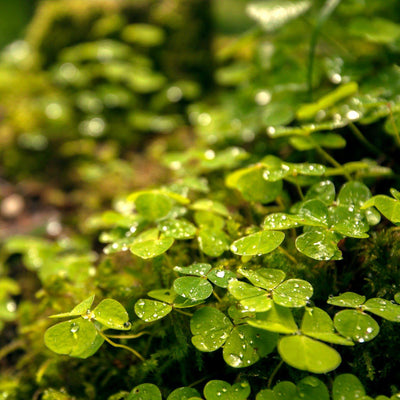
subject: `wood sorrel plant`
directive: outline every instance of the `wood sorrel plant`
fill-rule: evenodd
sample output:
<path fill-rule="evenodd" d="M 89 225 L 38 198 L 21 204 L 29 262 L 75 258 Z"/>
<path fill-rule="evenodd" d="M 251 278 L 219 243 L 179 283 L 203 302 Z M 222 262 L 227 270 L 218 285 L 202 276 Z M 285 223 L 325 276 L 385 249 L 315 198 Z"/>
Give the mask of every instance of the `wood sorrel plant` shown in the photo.
<path fill-rule="evenodd" d="M 400 27 L 388 18 L 399 8 L 393 2 L 317 2 L 280 0 L 248 4 L 247 13 L 255 22 L 249 31 L 215 51 L 215 87 L 209 96 L 200 97 L 199 82 L 167 80 L 150 57 L 172 29 L 162 7 L 154 13 L 168 28 L 142 24 L 127 25 L 119 13 L 103 20 L 91 34 L 106 26 L 105 39 L 76 44 L 64 50 L 49 75 L 59 84 L 66 78 L 58 62 L 74 64 L 79 77 L 87 80 L 66 83 L 66 104 L 84 119 L 76 130 L 60 123 L 75 139 L 63 142 L 64 157 L 71 157 L 71 175 L 81 178 L 86 200 L 65 230 L 71 234 L 54 238 L 15 236 L 6 240 L 0 252 L 0 330 L 18 337 L 1 347 L 0 395 L 9 399 L 40 398 L 47 400 L 81 399 L 176 400 L 301 400 L 399 399 L 400 388 L 398 352 L 400 312 L 399 234 L 400 208 L 398 153 L 400 104 L 399 67 L 393 63 L 399 52 Z M 157 138 L 148 152 L 170 171 L 162 182 L 132 192 L 129 180 L 142 172 L 132 170 L 124 150 L 144 132 L 172 132 Z M 103 202 L 103 187 L 114 193 L 114 175 L 110 172 L 123 171 L 124 186 L 117 186 L 112 208 L 98 214 Z M 103 137 L 90 136 L 88 119 L 107 118 L 110 128 Z M 111 84 L 114 103 L 110 107 L 103 86 Z M 304 43 L 313 38 L 308 46 L 299 45 L 299 32 L 306 32 Z M 8 160 L 7 168 L 15 167 L 22 154 L 17 156 Z M 185 137 L 188 131 L 196 137 L 194 141 Z M 82 143 L 90 150 L 78 153 Z M 111 58 L 98 60 L 103 52 Z M 76 221 L 88 213 L 89 219 Z"/>

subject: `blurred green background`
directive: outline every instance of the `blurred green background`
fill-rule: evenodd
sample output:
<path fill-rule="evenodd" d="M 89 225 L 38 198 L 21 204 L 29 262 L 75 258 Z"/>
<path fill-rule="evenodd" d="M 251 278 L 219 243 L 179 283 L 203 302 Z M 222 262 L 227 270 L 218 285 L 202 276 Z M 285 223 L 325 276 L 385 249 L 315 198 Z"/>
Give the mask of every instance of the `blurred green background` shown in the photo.
<path fill-rule="evenodd" d="M 13 40 L 19 37 L 23 34 L 25 28 L 32 16 L 38 0 L 0 0 L 0 48 L 2 48 Z"/>

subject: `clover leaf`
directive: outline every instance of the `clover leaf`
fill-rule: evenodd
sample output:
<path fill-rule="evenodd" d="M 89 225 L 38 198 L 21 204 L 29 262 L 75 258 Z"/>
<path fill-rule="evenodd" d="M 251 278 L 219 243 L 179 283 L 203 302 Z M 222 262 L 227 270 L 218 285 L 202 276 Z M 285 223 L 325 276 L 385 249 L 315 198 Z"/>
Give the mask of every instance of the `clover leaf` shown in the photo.
<path fill-rule="evenodd" d="M 347 345 L 351 346 L 355 344 L 351 341 L 341 336 L 336 333 L 334 328 L 334 324 L 330 317 L 326 312 L 321 309 L 317 307 L 306 309 L 303 316 L 301 327 L 301 332 L 306 335 L 313 338 L 323 341 L 335 344 Z"/>
<path fill-rule="evenodd" d="M 260 358 L 264 357 L 270 353 L 275 349 L 278 337 L 277 333 L 268 332 L 246 325 L 241 325 L 233 328 L 223 348 L 223 357 L 226 363 L 232 367 L 238 368 L 243 367 L 247 367 L 257 362 Z"/>
<path fill-rule="evenodd" d="M 246 200 L 265 204 L 273 202 L 281 193 L 282 189 L 282 181 L 272 182 L 267 182 L 264 178 L 264 167 L 260 164 L 259 164 L 235 171 L 226 178 L 226 187 L 238 190 Z"/>
<path fill-rule="evenodd" d="M 334 318 L 334 325 L 338 332 L 345 337 L 350 338 L 356 342 L 363 343 L 371 340 L 376 337 L 379 332 L 379 326 L 375 320 L 367 314 L 360 311 L 354 310 L 344 310 L 337 313 Z"/>
<path fill-rule="evenodd" d="M 167 398 L 167 400 L 192 400 L 190 399 L 197 397 L 197 399 L 200 395 L 198 391 L 196 389 L 188 387 L 182 387 L 176 389 L 172 392 L 170 394 Z"/>
<path fill-rule="evenodd" d="M 68 355 L 72 357 L 85 358 L 89 357 L 95 353 L 102 344 L 104 340 L 98 333 L 93 323 L 82 318 L 78 318 L 76 319 L 62 322 L 55 325 L 46 330 L 44 338 L 45 343 L 48 348 L 56 353 Z"/>
<path fill-rule="evenodd" d="M 278 343 L 278 351 L 284 361 L 293 367 L 315 373 L 325 373 L 335 369 L 341 364 L 341 358 L 338 352 L 332 348 L 320 342 L 303 335 L 294 335 L 290 336 L 285 336 L 280 339 Z"/>
<path fill-rule="evenodd" d="M 100 323 L 104 326 L 111 329 L 125 330 L 130 329 L 129 316 L 126 310 L 120 303 L 113 299 L 105 299 L 98 304 L 93 311 L 93 315 L 95 320 Z"/>
<path fill-rule="evenodd" d="M 194 276 L 183 277 L 175 279 L 173 286 L 176 293 L 181 296 L 195 301 L 207 299 L 213 292 L 213 288 L 209 280 L 218 286 L 226 288 L 228 285 L 229 281 L 235 278 L 235 274 L 230 271 L 217 268 L 211 270 L 212 266 L 210 264 L 202 263 L 195 263 L 188 267 L 181 267 L 177 266 L 173 269 L 178 272 Z"/>
<path fill-rule="evenodd" d="M 169 314 L 172 310 L 172 306 L 166 303 L 154 300 L 144 299 L 139 299 L 135 304 L 135 312 L 137 316 L 141 319 L 146 322 L 152 322 L 162 318 Z"/>
<path fill-rule="evenodd" d="M 242 382 L 233 384 L 232 386 L 228 383 L 224 381 L 220 380 L 212 380 L 207 383 L 204 388 L 204 395 L 206 400 L 246 400 L 250 394 L 251 390 L 250 385 L 246 382 Z"/>
<path fill-rule="evenodd" d="M 197 230 L 195 226 L 187 220 L 183 219 L 173 219 L 167 220 L 161 222 L 158 226 L 158 228 L 162 233 L 164 237 L 170 237 L 179 240 L 183 240 L 192 239 L 195 235 Z"/>
<path fill-rule="evenodd" d="M 355 376 L 351 374 L 342 374 L 337 376 L 336 376 L 333 382 L 332 391 L 333 400 L 355 400 L 359 398 L 364 398 L 365 394 L 365 390 L 359 379 Z"/>
<path fill-rule="evenodd" d="M 127 398 L 127 400 L 162 400 L 162 396 L 160 391 L 156 385 L 148 383 L 144 383 L 135 387 L 129 394 Z"/>
<path fill-rule="evenodd" d="M 352 292 L 347 292 L 338 296 L 329 298 L 328 303 L 334 305 L 343 307 L 358 308 L 364 311 L 368 311 L 383 318 L 393 322 L 400 322 L 400 305 L 395 304 L 390 301 L 384 299 L 378 298 L 371 298 L 365 302 L 365 297 Z"/>
<path fill-rule="evenodd" d="M 285 307 L 280 306 L 273 303 L 270 308 L 267 312 L 257 313 L 255 318 L 249 318 L 246 322 L 251 326 L 261 329 L 267 330 L 267 331 L 285 334 L 289 334 L 296 333 L 298 330 L 297 324 L 296 324 L 291 311 Z"/>
<path fill-rule="evenodd" d="M 192 340 L 193 345 L 199 350 L 205 352 L 211 352 L 216 350 L 221 347 L 229 336 L 233 326 L 228 317 L 220 311 L 211 307 L 203 307 L 195 312 L 190 321 L 190 328 L 193 335 Z"/>
<path fill-rule="evenodd" d="M 281 244 L 284 239 L 285 235 L 281 232 L 277 231 L 263 231 L 245 236 L 233 242 L 230 247 L 231 251 L 235 254 L 246 256 L 250 256 L 266 254 L 271 252 L 277 248 Z"/>
<path fill-rule="evenodd" d="M 140 234 L 129 247 L 130 250 L 133 254 L 145 259 L 153 258 L 164 253 L 171 247 L 175 240 L 171 237 L 159 237 L 158 229 L 151 229 Z"/>

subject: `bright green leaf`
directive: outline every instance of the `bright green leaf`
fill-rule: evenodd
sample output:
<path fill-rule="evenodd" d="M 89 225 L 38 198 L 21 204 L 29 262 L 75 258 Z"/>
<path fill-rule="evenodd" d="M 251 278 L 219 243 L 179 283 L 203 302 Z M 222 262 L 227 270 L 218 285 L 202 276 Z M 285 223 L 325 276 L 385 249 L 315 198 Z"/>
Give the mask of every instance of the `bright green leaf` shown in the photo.
<path fill-rule="evenodd" d="M 45 332 L 44 339 L 46 346 L 51 350 L 59 354 L 64 354 L 73 357 L 86 358 L 92 355 L 96 352 L 103 342 L 103 339 L 99 336 L 93 323 L 87 320 L 80 318 L 59 323 L 51 327 Z"/>
<path fill-rule="evenodd" d="M 364 303 L 363 309 L 381 317 L 387 320 L 394 322 L 400 322 L 400 305 L 395 304 L 390 301 L 384 299 L 378 298 L 371 298 Z"/>
<path fill-rule="evenodd" d="M 342 254 L 337 245 L 339 239 L 336 234 L 330 231 L 314 229 L 315 230 L 310 230 L 297 237 L 295 244 L 297 249 L 302 253 L 311 258 L 318 260 L 338 260 L 342 259 Z"/>
<path fill-rule="evenodd" d="M 324 311 L 317 307 L 306 309 L 306 310 L 303 316 L 301 327 L 302 333 L 313 338 L 323 341 L 335 344 L 347 345 L 351 346 L 354 344 L 352 341 L 340 336 L 335 332 L 333 322 L 328 314 Z"/>
<path fill-rule="evenodd" d="M 389 197 L 384 195 L 378 195 L 373 197 L 367 201 L 363 204 L 363 208 L 374 206 L 388 219 L 395 224 L 400 223 L 400 201 Z"/>
<path fill-rule="evenodd" d="M 229 212 L 227 208 L 221 203 L 217 201 L 213 201 L 209 199 L 201 199 L 192 204 L 191 209 L 198 211 L 208 211 L 227 217 L 229 216 Z"/>
<path fill-rule="evenodd" d="M 268 290 L 272 290 L 283 281 L 286 275 L 284 271 L 278 269 L 268 268 L 261 268 L 254 270 L 241 268 L 238 269 L 238 272 L 244 276 L 254 285 L 262 288 Z"/>
<path fill-rule="evenodd" d="M 335 187 L 333 183 L 329 180 L 325 180 L 317 183 L 312 186 L 307 192 L 305 196 L 304 200 L 318 199 L 327 205 L 331 205 L 331 204 L 335 199 Z"/>
<path fill-rule="evenodd" d="M 89 310 L 90 310 L 94 300 L 95 295 L 93 295 L 83 301 L 71 310 L 70 312 L 58 314 L 50 316 L 50 318 L 59 318 L 75 316 L 79 316 L 86 313 L 88 309 Z"/>
<path fill-rule="evenodd" d="M 345 337 L 350 338 L 354 341 L 361 343 L 369 341 L 376 337 L 379 332 L 379 326 L 373 318 L 366 314 L 356 310 L 344 310 L 337 313 L 334 318 L 334 325 L 336 329 L 339 333 Z"/>
<path fill-rule="evenodd" d="M 365 395 L 365 391 L 363 386 L 360 381 L 357 377 L 351 374 L 343 374 L 336 376 L 333 383 L 332 392 L 333 400 L 356 400 L 361 398 Z"/>
<path fill-rule="evenodd" d="M 197 229 L 193 224 L 188 221 L 184 219 L 178 219 L 176 220 L 168 220 L 164 221 L 158 225 L 158 228 L 162 233 L 164 237 L 171 237 L 175 239 L 182 240 L 190 239 L 194 237 L 196 233 Z"/>
<path fill-rule="evenodd" d="M 126 330 L 130 329 L 129 316 L 127 312 L 123 306 L 117 301 L 113 299 L 105 299 L 100 302 L 93 311 L 94 316 L 95 320 L 102 324 L 104 326 L 108 328 L 122 330 Z"/>
<path fill-rule="evenodd" d="M 238 300 L 240 300 L 240 303 L 244 310 L 248 311 L 257 312 L 261 312 L 268 311 L 272 306 L 273 302 L 269 293 L 265 292 L 265 291 L 247 283 L 236 280 L 233 280 L 229 283 L 228 288 L 229 292 Z"/>
<path fill-rule="evenodd" d="M 301 370 L 305 370 L 314 373 L 325 373 L 335 369 L 341 364 L 341 358 L 338 352 L 332 348 L 322 343 L 308 337 L 300 335 L 295 335 L 282 337 L 278 343 L 278 351 L 283 360 L 288 364 L 293 367 Z"/>
<path fill-rule="evenodd" d="M 371 196 L 371 192 L 366 185 L 360 182 L 355 181 L 351 181 L 344 184 L 341 188 L 338 195 L 337 200 L 338 205 L 348 206 L 355 209 L 359 209 Z"/>
<path fill-rule="evenodd" d="M 209 264 L 205 263 L 195 263 L 187 267 L 180 267 L 178 266 L 174 267 L 174 271 L 178 272 L 182 274 L 198 276 L 206 276 L 211 269 L 213 267 Z"/>
<path fill-rule="evenodd" d="M 330 304 L 343 307 L 347 307 L 356 308 L 360 306 L 365 302 L 366 298 L 367 297 L 351 292 L 346 292 L 344 293 L 343 293 L 338 296 L 330 296 L 327 302 Z"/>
<path fill-rule="evenodd" d="M 298 328 L 294 320 L 292 312 L 288 309 L 284 307 L 274 304 L 272 304 L 271 309 L 266 312 L 257 314 L 255 319 L 248 319 L 247 322 L 250 325 L 257 328 L 266 330 L 271 332 L 275 332 L 285 334 L 289 334 L 297 332 Z"/>
<path fill-rule="evenodd" d="M 152 322 L 162 318 L 169 314 L 172 310 L 172 305 L 168 304 L 159 301 L 144 299 L 139 299 L 135 305 L 135 312 L 138 317 L 146 322 Z"/>
<path fill-rule="evenodd" d="M 153 192 L 142 192 L 136 197 L 135 202 L 136 209 L 139 214 L 149 220 L 153 221 L 164 217 L 168 214 L 172 207 L 172 202 L 170 198 L 166 195 L 161 193 Z"/>
<path fill-rule="evenodd" d="M 261 358 L 272 352 L 276 346 L 278 335 L 264 330 L 260 330 L 247 325 L 241 325 L 233 329 L 223 348 L 223 356 L 226 363 L 232 367 L 237 368 L 247 367 L 257 362 Z"/>
<path fill-rule="evenodd" d="M 145 259 L 153 258 L 164 253 L 171 247 L 174 242 L 174 238 L 168 237 L 166 238 L 157 239 L 149 240 L 142 240 L 144 241 L 139 240 L 134 242 L 129 248 L 131 252 L 135 255 Z"/>
<path fill-rule="evenodd" d="M 263 230 L 274 230 L 289 229 L 294 228 L 300 226 L 301 219 L 299 217 L 288 214 L 282 213 L 273 213 L 266 216 L 263 223 Z"/>
<path fill-rule="evenodd" d="M 273 202 L 281 193 L 282 189 L 282 181 L 271 182 L 267 182 L 264 177 L 264 170 L 260 164 L 235 171 L 227 177 L 226 182 L 227 187 L 237 189 L 246 200 L 265 204 Z"/>
<path fill-rule="evenodd" d="M 273 292 L 273 299 L 275 303 L 285 307 L 302 307 L 306 305 L 313 293 L 313 289 L 311 284 L 306 281 L 299 279 L 290 279 L 277 286 Z"/>
<path fill-rule="evenodd" d="M 230 281 L 236 278 L 236 274 L 231 271 L 227 270 L 224 270 L 220 268 L 214 268 L 207 274 L 207 278 L 215 285 L 223 288 L 227 288 L 229 284 Z"/>
<path fill-rule="evenodd" d="M 205 352 L 211 352 L 216 350 L 221 347 L 229 336 L 233 326 L 228 317 L 220 311 L 211 307 L 203 307 L 195 312 L 190 321 L 190 328 L 193 335 L 192 340 L 193 345 L 199 350 Z"/>
<path fill-rule="evenodd" d="M 266 254 L 271 252 L 277 248 L 282 242 L 284 240 L 285 234 L 281 232 L 277 231 L 262 231 L 241 238 L 232 243 L 230 248 L 233 253 L 239 255 L 250 256 Z"/>
<path fill-rule="evenodd" d="M 173 286 L 176 293 L 184 298 L 188 298 L 195 301 L 200 300 L 204 300 L 208 298 L 213 292 L 213 288 L 211 284 L 206 278 L 200 277 L 187 276 L 175 279 Z"/>
<path fill-rule="evenodd" d="M 199 397 L 200 395 L 198 391 L 196 389 L 188 387 L 182 387 L 177 389 L 176 389 L 172 392 L 170 394 L 167 399 L 168 400 L 189 400 L 194 397 Z"/>
<path fill-rule="evenodd" d="M 298 388 L 298 393 L 299 399 L 304 400 L 329 400 L 330 398 L 328 390 L 325 384 L 314 376 L 308 376 L 304 378 L 297 384 Z"/>
<path fill-rule="evenodd" d="M 211 257 L 218 257 L 225 251 L 229 249 L 229 244 L 230 240 L 226 233 L 221 230 L 212 229 L 208 228 L 201 228 L 198 234 L 198 238 L 199 246 L 202 252 Z"/>

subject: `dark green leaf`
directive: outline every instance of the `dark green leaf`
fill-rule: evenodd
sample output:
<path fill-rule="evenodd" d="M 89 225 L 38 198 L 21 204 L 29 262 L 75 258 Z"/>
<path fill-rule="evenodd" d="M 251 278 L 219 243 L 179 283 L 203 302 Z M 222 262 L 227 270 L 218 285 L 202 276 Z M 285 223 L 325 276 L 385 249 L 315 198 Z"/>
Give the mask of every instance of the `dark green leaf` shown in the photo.
<path fill-rule="evenodd" d="M 160 391 L 156 385 L 148 383 L 144 383 L 135 387 L 129 394 L 127 398 L 127 400 L 162 400 L 161 392 Z"/>
<path fill-rule="evenodd" d="M 207 383 L 204 388 L 204 395 L 206 400 L 246 400 L 250 394 L 251 390 L 250 385 L 246 382 L 237 383 L 231 386 L 230 384 L 224 381 L 218 380 L 212 380 Z"/>

